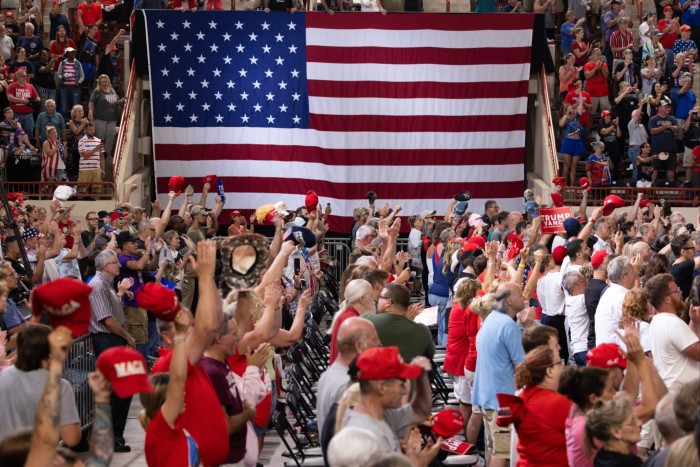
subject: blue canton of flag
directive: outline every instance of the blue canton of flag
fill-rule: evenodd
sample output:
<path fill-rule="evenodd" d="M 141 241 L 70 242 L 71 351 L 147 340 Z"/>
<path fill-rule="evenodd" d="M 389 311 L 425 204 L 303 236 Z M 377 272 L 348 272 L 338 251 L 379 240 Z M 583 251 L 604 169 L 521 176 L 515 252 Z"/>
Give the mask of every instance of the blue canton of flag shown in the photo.
<path fill-rule="evenodd" d="M 227 21 L 216 11 L 196 13 L 148 10 L 146 14 L 148 25 L 149 58 L 151 69 L 150 79 L 155 126 L 190 127 L 243 127 L 309 128 L 309 113 L 306 68 L 305 19 L 304 14 L 241 12 L 236 16 L 237 21 Z"/>

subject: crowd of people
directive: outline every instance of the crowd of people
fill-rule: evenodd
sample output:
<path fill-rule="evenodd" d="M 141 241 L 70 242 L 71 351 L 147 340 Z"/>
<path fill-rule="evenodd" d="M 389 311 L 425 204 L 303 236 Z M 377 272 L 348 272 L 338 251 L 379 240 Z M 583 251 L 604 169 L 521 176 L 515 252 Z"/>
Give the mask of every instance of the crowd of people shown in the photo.
<path fill-rule="evenodd" d="M 586 175 L 594 187 L 623 186 L 647 188 L 661 186 L 700 188 L 700 147 L 700 108 L 694 90 L 695 68 L 698 57 L 697 42 L 700 38 L 700 9 L 694 0 L 677 2 L 671 1 L 654 2 L 657 11 L 642 12 L 642 1 L 636 1 L 638 24 L 637 34 L 632 32 L 633 24 L 622 0 L 599 1 L 600 12 L 586 8 L 587 2 L 572 2 L 560 27 L 561 41 L 559 51 L 562 63 L 558 70 L 560 150 L 563 161 L 562 175 L 569 186 L 579 186 L 578 163 L 584 161 Z"/>
<path fill-rule="evenodd" d="M 428 465 L 436 459 L 447 436 L 474 446 L 475 460 L 486 465 L 563 466 L 700 465 L 700 232 L 683 215 L 646 202 L 640 197 L 625 213 L 620 198 L 610 197 L 588 217 L 583 203 L 576 217 L 565 219 L 562 234 L 541 234 L 541 217 L 529 207 L 526 214 L 502 211 L 495 200 L 486 201 L 483 212 L 469 210 L 470 193 L 458 193 L 439 217 L 434 209 L 410 216 L 407 251 L 397 247 L 403 221 L 400 206 L 375 206 L 376 194 L 368 193 L 369 205 L 357 208 L 352 250 L 339 281 L 339 303 L 327 325 L 328 361 L 316 362 L 324 370 L 315 389 L 289 379 L 290 349 L 308 335 L 326 269 L 334 264 L 324 247 L 330 206 L 323 211 L 316 196 L 307 196 L 310 204 L 289 213 L 281 202 L 247 218 L 234 210 L 228 226 L 218 224 L 223 202 L 217 195 L 212 210 L 207 209 L 209 179 L 196 203 L 190 190 L 170 192 L 166 207 L 154 203 L 150 210 L 124 203 L 112 212 L 89 212 L 83 222 L 71 217 L 71 207 L 56 200 L 47 212 L 12 199 L 22 238 L 5 231 L 0 269 L 0 407 L 0 464 L 37 465 L 76 458 L 68 448 L 81 442 L 80 420 L 70 383 L 60 378 L 71 341 L 89 334 L 98 363 L 89 380 L 95 400 L 89 462 L 107 466 L 113 454 L 131 451 L 123 438 L 132 397 L 139 393 L 148 465 L 256 465 L 279 400 L 287 398 L 291 408 L 302 401 L 317 409 L 314 431 L 328 465 Z M 452 381 L 457 429 L 448 435 L 441 428 L 433 397 L 434 371 Z M 257 223 L 272 223 L 272 240 L 254 232 Z M 29 322 L 20 311 L 21 304 L 32 308 Z M 180 211 L 171 211 L 177 198 L 184 197 Z M 30 263 L 23 264 L 23 247 Z"/>
<path fill-rule="evenodd" d="M 128 24 L 128 14 L 122 23 L 117 23 L 122 17 L 103 10 L 103 5 L 89 0 L 64 13 L 65 2 L 55 1 L 50 12 L 30 0 L 19 5 L 3 2 L 4 23 L 0 23 L 0 107 L 4 110 L 0 125 L 0 180 L 13 182 L 68 181 L 86 183 L 80 189 L 98 194 L 102 191 L 99 182 L 111 180 L 111 160 L 114 154 L 117 126 L 124 101 L 111 84 L 118 77 L 112 55 L 118 54 L 119 38 L 125 34 L 125 29 L 115 30 L 111 41 L 102 40 L 100 33 L 108 24 Z M 44 31 L 44 14 L 50 17 L 50 31 Z"/>

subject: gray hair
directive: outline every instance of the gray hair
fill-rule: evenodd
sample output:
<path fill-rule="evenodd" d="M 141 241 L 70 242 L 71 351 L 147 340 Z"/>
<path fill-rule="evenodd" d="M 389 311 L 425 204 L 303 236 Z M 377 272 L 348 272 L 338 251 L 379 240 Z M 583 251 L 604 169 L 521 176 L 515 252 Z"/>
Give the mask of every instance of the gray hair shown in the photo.
<path fill-rule="evenodd" d="M 455 236 L 456 235 L 455 230 L 451 228 L 446 228 L 448 229 L 443 230 L 440 235 L 440 242 L 445 243 Z"/>
<path fill-rule="evenodd" d="M 673 212 L 670 217 L 670 222 L 672 225 L 678 223 L 682 223 L 683 225 L 686 221 L 685 216 L 680 212 Z"/>
<path fill-rule="evenodd" d="M 568 271 L 563 277 L 562 281 L 562 285 L 568 294 L 572 295 L 573 289 L 580 281 L 585 280 L 585 278 L 580 272 L 576 271 Z"/>
<path fill-rule="evenodd" d="M 597 231 L 602 225 L 608 221 L 608 219 L 604 217 L 597 220 L 594 226 L 594 230 Z"/>
<path fill-rule="evenodd" d="M 377 437 L 370 431 L 366 429 L 357 427 L 345 427 L 340 430 L 332 439 L 328 447 L 328 464 L 337 467 L 351 467 L 359 465 L 366 465 L 375 459 L 382 456 L 383 451 Z"/>
<path fill-rule="evenodd" d="M 95 258 L 95 267 L 97 271 L 102 271 L 107 264 L 117 257 L 116 252 L 108 249 L 109 250 L 104 250 L 99 253 Z"/>
<path fill-rule="evenodd" d="M 608 264 L 607 271 L 608 276 L 609 280 L 613 283 L 617 283 L 624 277 L 629 273 L 630 267 L 630 259 L 625 256 L 620 256 L 615 258 Z"/>
<path fill-rule="evenodd" d="M 605 144 L 603 142 L 599 141 L 595 141 L 591 143 L 591 146 L 594 151 L 599 148 L 604 148 L 605 146 Z"/>
<path fill-rule="evenodd" d="M 143 220 L 139 222 L 138 227 L 138 231 L 139 233 L 154 227 L 153 221 L 149 220 Z"/>
<path fill-rule="evenodd" d="M 367 236 L 372 235 L 375 233 L 375 229 L 368 225 L 364 225 L 359 227 L 356 233 L 356 241 L 364 240 Z"/>
<path fill-rule="evenodd" d="M 46 100 L 44 105 L 47 106 L 45 105 L 51 104 L 56 105 L 56 101 L 53 99 L 48 99 Z"/>
<path fill-rule="evenodd" d="M 226 310 L 221 314 L 223 315 L 223 319 L 217 331 L 217 335 L 224 335 L 228 333 L 228 324 L 233 318 L 234 320 L 234 313 L 230 312 L 227 312 L 231 310 Z"/>
<path fill-rule="evenodd" d="M 677 422 L 676 416 L 673 407 L 676 394 L 669 392 L 659 401 L 656 407 L 654 419 L 657 424 L 660 434 L 666 442 L 675 440 L 682 435 L 682 431 Z"/>

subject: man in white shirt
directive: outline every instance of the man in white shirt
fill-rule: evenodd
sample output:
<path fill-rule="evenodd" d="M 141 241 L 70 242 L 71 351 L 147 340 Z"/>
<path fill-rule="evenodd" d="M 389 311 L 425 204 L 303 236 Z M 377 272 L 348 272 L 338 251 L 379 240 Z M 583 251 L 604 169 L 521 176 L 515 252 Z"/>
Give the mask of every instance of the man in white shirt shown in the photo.
<path fill-rule="evenodd" d="M 600 301 L 596 310 L 595 321 L 596 345 L 615 342 L 614 338 L 615 332 L 619 329 L 619 325 L 622 314 L 622 305 L 626 292 L 635 286 L 635 283 L 638 279 L 638 273 L 635 265 L 626 256 L 621 256 L 612 260 L 608 266 L 607 272 L 610 285 L 602 294 Z"/>
<path fill-rule="evenodd" d="M 563 276 L 562 283 L 563 287 L 567 293 L 565 301 L 565 313 L 569 324 L 569 328 L 571 336 L 571 351 L 577 366 L 586 366 L 587 361 L 586 356 L 588 349 L 588 334 L 590 321 L 586 309 L 584 292 L 587 286 L 587 280 L 579 271 L 569 271 Z"/>
<path fill-rule="evenodd" d="M 700 340 L 695 332 L 684 322 L 677 315 L 685 309 L 681 291 L 670 274 L 660 274 L 647 281 L 644 288 L 649 303 L 655 307 L 657 312 L 652 319 L 649 331 L 654 364 L 669 391 L 673 393 L 678 392 L 683 384 L 697 378 L 700 373 Z"/>
<path fill-rule="evenodd" d="M 541 324 L 553 327 L 557 330 L 559 335 L 560 355 L 560 359 L 568 360 L 569 355 L 565 325 L 564 309 L 565 299 L 564 289 L 562 287 L 562 274 L 560 269 L 562 262 L 566 256 L 566 248 L 562 246 L 558 246 L 552 250 L 552 257 L 554 265 L 552 269 L 542 278 L 537 282 L 537 294 L 542 310 Z"/>
<path fill-rule="evenodd" d="M 593 253 L 605 249 L 610 254 L 615 253 L 611 246 L 609 242 L 612 229 L 608 218 L 601 218 L 596 221 L 594 229 L 595 231 L 595 235 L 598 239 L 597 243 L 593 246 Z"/>

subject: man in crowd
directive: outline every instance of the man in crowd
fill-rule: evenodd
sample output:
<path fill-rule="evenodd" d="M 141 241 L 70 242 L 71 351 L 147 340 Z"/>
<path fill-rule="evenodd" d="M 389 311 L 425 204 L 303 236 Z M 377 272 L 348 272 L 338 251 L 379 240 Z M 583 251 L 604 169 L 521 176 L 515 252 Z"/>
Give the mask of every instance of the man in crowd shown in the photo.
<path fill-rule="evenodd" d="M 615 342 L 614 338 L 619 327 L 622 314 L 622 305 L 625 296 L 628 290 L 632 289 L 639 280 L 639 276 L 635 260 L 631 260 L 625 256 L 621 256 L 614 259 L 608 264 L 607 271 L 609 286 L 603 293 L 598 304 L 595 315 L 595 326 L 596 344 L 599 345 L 603 343 Z"/>
<path fill-rule="evenodd" d="M 653 116 L 649 119 L 648 127 L 651 138 L 651 153 L 654 157 L 653 166 L 652 185 L 655 185 L 657 180 L 659 171 L 665 171 L 666 181 L 671 182 L 675 181 L 676 155 L 676 150 L 675 135 L 679 130 L 678 122 L 675 117 L 670 115 L 671 107 L 671 101 L 665 98 L 661 98 L 657 110 L 657 114 Z"/>

